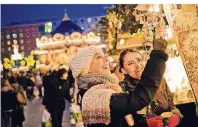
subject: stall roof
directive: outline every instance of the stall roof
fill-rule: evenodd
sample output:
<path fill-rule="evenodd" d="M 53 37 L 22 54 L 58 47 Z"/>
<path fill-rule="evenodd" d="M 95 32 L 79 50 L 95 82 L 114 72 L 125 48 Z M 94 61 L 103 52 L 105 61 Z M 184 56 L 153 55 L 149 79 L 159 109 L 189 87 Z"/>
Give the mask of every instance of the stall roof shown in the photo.
<path fill-rule="evenodd" d="M 66 10 L 65 13 L 61 23 L 57 26 L 58 27 L 53 30 L 55 31 L 52 31 L 52 35 L 57 34 L 55 33 L 60 33 L 64 35 L 67 34 L 65 33 L 72 34 L 74 32 L 78 32 L 82 33 L 83 31 L 79 26 L 70 20 L 68 16 Z"/>

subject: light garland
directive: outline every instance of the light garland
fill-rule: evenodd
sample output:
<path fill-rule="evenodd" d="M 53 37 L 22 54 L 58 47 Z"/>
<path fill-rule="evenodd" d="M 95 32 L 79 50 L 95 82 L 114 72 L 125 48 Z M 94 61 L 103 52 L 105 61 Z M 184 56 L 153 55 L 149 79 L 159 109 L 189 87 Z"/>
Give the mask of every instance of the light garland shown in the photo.
<path fill-rule="evenodd" d="M 66 46 L 75 45 L 77 46 L 83 44 L 101 44 L 101 40 L 100 36 L 96 35 L 92 32 L 91 32 L 86 35 L 81 35 L 80 33 L 76 32 L 72 33 L 69 37 L 68 35 L 64 36 L 64 35 L 57 33 L 59 34 L 55 34 L 53 38 L 49 38 L 46 36 L 42 36 L 41 39 L 37 38 L 36 40 L 36 44 L 38 48 L 42 48 L 43 49 L 48 48 L 52 48 L 61 47 L 65 45 Z M 46 41 L 50 39 L 51 39 L 50 41 Z"/>

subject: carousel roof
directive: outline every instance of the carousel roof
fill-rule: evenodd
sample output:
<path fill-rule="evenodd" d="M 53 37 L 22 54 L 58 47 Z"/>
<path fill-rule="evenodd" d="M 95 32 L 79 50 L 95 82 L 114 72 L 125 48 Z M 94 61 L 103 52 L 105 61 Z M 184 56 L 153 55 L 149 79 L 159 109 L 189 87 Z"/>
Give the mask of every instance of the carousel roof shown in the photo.
<path fill-rule="evenodd" d="M 61 23 L 56 27 L 58 28 L 56 28 L 52 31 L 52 35 L 57 34 L 55 33 L 60 33 L 64 35 L 67 34 L 65 33 L 72 34 L 74 32 L 78 32 L 82 33 L 83 31 L 79 26 L 70 20 L 65 10 L 65 13 Z"/>

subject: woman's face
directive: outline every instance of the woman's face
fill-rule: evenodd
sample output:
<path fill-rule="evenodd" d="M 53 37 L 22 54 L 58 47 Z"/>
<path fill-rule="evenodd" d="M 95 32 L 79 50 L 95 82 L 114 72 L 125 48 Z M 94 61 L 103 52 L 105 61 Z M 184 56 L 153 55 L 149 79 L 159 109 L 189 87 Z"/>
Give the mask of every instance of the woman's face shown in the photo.
<path fill-rule="evenodd" d="M 108 57 L 103 56 L 105 55 L 101 53 L 96 53 L 93 59 L 92 60 L 91 64 L 90 65 L 90 71 L 94 73 L 106 74 L 110 74 L 111 73 L 109 67 L 109 62 L 107 58 Z"/>
<path fill-rule="evenodd" d="M 124 68 L 124 73 L 126 73 L 130 75 L 132 77 L 136 79 L 140 79 L 141 77 L 142 72 L 144 68 L 144 63 L 142 57 L 139 53 L 135 52 L 129 52 L 124 56 L 123 61 Z"/>
<path fill-rule="evenodd" d="M 64 73 L 61 78 L 61 79 L 66 80 L 67 80 L 68 74 L 66 73 Z"/>

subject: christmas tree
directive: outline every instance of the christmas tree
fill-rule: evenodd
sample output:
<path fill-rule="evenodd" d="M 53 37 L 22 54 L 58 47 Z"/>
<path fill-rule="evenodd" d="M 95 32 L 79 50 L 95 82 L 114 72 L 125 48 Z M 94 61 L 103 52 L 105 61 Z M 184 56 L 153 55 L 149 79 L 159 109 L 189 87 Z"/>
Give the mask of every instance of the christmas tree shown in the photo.
<path fill-rule="evenodd" d="M 107 12 L 107 16 L 103 17 L 99 22 L 98 26 L 100 26 L 100 31 L 101 37 L 105 40 L 106 40 L 107 49 L 107 53 L 111 55 L 115 54 L 116 52 L 116 45 L 118 41 L 118 37 L 119 33 L 128 33 L 132 34 L 137 32 L 138 29 L 142 27 L 142 26 L 139 21 L 136 21 L 136 17 L 134 15 L 135 7 L 138 5 L 132 4 L 128 5 L 124 4 L 117 5 L 117 4 L 111 7 L 107 8 L 105 8 Z"/>

